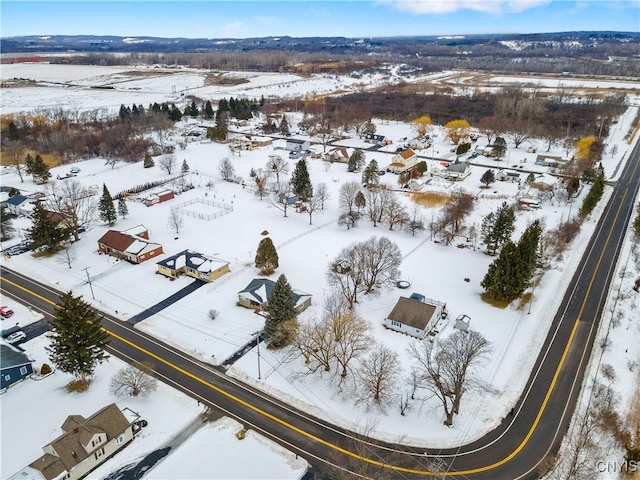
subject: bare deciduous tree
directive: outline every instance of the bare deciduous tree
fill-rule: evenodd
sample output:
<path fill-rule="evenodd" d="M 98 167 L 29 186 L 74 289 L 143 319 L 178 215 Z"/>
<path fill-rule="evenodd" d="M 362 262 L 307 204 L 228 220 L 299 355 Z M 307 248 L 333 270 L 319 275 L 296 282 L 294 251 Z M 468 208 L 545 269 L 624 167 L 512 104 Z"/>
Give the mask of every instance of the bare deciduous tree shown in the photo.
<path fill-rule="evenodd" d="M 369 332 L 370 328 L 368 322 L 358 315 L 351 309 L 346 309 L 329 318 L 334 342 L 334 355 L 338 366 L 339 376 L 338 389 L 341 391 L 343 385 L 351 369 L 350 365 L 353 360 L 358 358 L 363 354 L 368 351 L 372 343 L 372 339 Z"/>
<path fill-rule="evenodd" d="M 284 217 L 287 217 L 287 212 L 289 205 L 289 195 L 282 193 L 274 193 L 271 198 L 271 204 L 284 213 Z"/>
<path fill-rule="evenodd" d="M 58 253 L 58 262 L 62 264 L 67 265 L 70 270 L 73 264 L 77 258 L 77 253 L 74 248 L 72 244 L 66 244 Z"/>
<path fill-rule="evenodd" d="M 312 216 L 315 211 L 320 210 L 323 203 L 323 199 L 313 191 L 312 194 L 309 198 L 305 203 L 305 207 L 307 212 L 309 216 L 309 225 L 312 225 Z"/>
<path fill-rule="evenodd" d="M 179 231 L 182 227 L 184 223 L 184 220 L 177 208 L 171 208 L 170 213 L 168 219 L 168 224 L 171 229 L 174 230 L 176 234 L 179 234 Z"/>
<path fill-rule="evenodd" d="M 339 203 L 339 208 L 346 213 L 352 213 L 355 205 L 355 198 L 357 194 L 360 190 L 360 183 L 353 181 L 342 184 L 339 190 L 339 195 L 338 199 Z"/>
<path fill-rule="evenodd" d="M 387 207 L 384 213 L 384 217 L 386 222 L 389 226 L 389 230 L 393 230 L 393 227 L 397 225 L 401 227 L 409 221 L 409 217 L 406 209 L 394 195 L 388 203 Z"/>
<path fill-rule="evenodd" d="M 170 175 L 175 167 L 177 162 L 174 154 L 165 154 L 160 157 L 157 161 L 158 166 L 168 174 Z"/>
<path fill-rule="evenodd" d="M 79 240 L 79 234 L 78 230 L 81 226 L 87 228 L 94 222 L 97 217 L 97 203 L 94 197 L 78 180 L 69 179 L 50 184 L 48 188 L 47 203 L 48 209 L 60 215 L 62 219 L 61 222 L 66 229 L 74 236 L 75 241 Z"/>
<path fill-rule="evenodd" d="M 325 183 L 320 183 L 315 187 L 315 191 L 314 194 L 318 199 L 320 202 L 320 209 L 324 211 L 324 206 L 325 202 L 327 202 L 330 197 L 330 195 L 327 189 L 327 187 Z"/>
<path fill-rule="evenodd" d="M 9 140 L 2 145 L 2 155 L 6 160 L 12 172 L 16 173 L 19 177 L 22 184 L 24 182 L 23 177 L 25 170 L 24 164 L 25 162 L 25 154 L 26 150 L 23 144 L 17 141 Z"/>
<path fill-rule="evenodd" d="M 266 170 L 272 174 L 276 176 L 276 191 L 280 192 L 281 188 L 281 183 L 280 185 L 281 176 L 287 176 L 289 172 L 289 165 L 288 161 L 279 155 L 270 155 L 266 165 Z"/>
<path fill-rule="evenodd" d="M 222 179 L 229 182 L 232 181 L 235 175 L 235 169 L 233 163 L 226 156 L 225 158 L 221 159 L 218 166 L 218 169 Z"/>
<path fill-rule="evenodd" d="M 414 205 L 411 211 L 410 218 L 406 225 L 406 230 L 410 232 L 414 237 L 416 233 L 425 229 L 423 217 L 421 213 L 421 207 L 417 205 Z"/>
<path fill-rule="evenodd" d="M 358 372 L 358 376 L 361 396 L 361 400 L 367 402 L 370 400 L 381 408 L 391 404 L 397 392 L 397 384 L 398 380 L 401 376 L 401 369 L 397 353 L 385 346 L 378 344 L 361 362 Z"/>
<path fill-rule="evenodd" d="M 111 393 L 118 396 L 127 395 L 133 396 L 146 395 L 157 389 L 157 380 L 152 376 L 153 368 L 150 364 L 136 362 L 135 364 L 126 366 L 117 371 L 111 380 L 110 389 Z"/>
<path fill-rule="evenodd" d="M 439 342 L 422 341 L 412 343 L 409 349 L 409 353 L 416 363 L 418 372 L 425 388 L 436 396 L 443 405 L 445 416 L 444 424 L 450 427 L 453 423 L 453 415 L 459 413 L 461 398 L 467 387 L 466 377 L 468 370 L 481 362 L 491 351 L 490 343 L 479 333 L 475 331 L 463 332 L 458 330 L 443 341 Z"/>

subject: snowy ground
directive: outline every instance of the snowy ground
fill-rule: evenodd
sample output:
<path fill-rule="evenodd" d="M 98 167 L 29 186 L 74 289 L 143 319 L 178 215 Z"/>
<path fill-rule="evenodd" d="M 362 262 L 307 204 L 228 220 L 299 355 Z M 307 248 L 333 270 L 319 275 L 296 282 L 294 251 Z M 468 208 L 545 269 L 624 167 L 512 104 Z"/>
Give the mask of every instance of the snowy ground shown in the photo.
<path fill-rule="evenodd" d="M 446 302 L 452 319 L 463 312 L 471 317 L 471 326 L 491 340 L 494 350 L 490 361 L 474 374 L 486 387 L 467 392 L 453 428 L 443 427 L 441 409 L 431 401 L 415 401 L 404 417 L 393 407 L 382 413 L 354 405 L 353 391 L 338 395 L 328 378 L 300 377 L 302 364 L 261 348 L 262 379 L 257 380 L 258 352 L 250 351 L 229 372 L 318 415 L 353 428 L 375 418 L 378 437 L 394 440 L 403 435 L 410 443 L 443 447 L 467 442 L 490 430 L 508 412 L 521 391 L 563 292 L 596 224 L 597 214 L 587 221 L 562 260 L 544 273 L 530 304 L 497 309 L 480 301 L 480 283 L 492 258 L 461 237 L 448 247 L 432 242 L 428 231 L 413 237 L 407 232 L 372 226 L 366 219 L 349 232 L 337 226 L 339 186 L 349 180 L 360 181 L 360 174 L 347 173 L 345 165 L 309 160 L 308 165 L 312 184 L 326 183 L 331 197 L 324 211 L 315 212 L 311 226 L 308 215 L 289 209 L 287 218 L 265 198 L 262 202 L 250 190 L 250 168 L 264 168 L 269 155 L 285 143 L 279 140 L 271 147 L 230 157 L 247 187 L 219 181 L 217 167 L 219 159 L 230 156 L 228 148 L 212 143 L 189 143 L 186 149 L 176 151 L 179 165 L 184 158 L 191 167 L 190 179 L 196 188 L 167 203 L 149 207 L 129 201 L 129 216 L 114 227 L 121 230 L 142 223 L 149 228 L 151 240 L 161 243 L 167 256 L 187 248 L 229 260 L 231 272 L 138 325 L 141 329 L 175 345 L 206 362 L 219 364 L 248 342 L 263 325 L 262 317 L 236 306 L 237 293 L 258 275 L 251 264 L 263 230 L 267 230 L 277 249 L 281 262 L 276 274 L 285 273 L 293 287 L 313 294 L 313 306 L 301 315 L 302 320 L 320 316 L 323 298 L 329 291 L 325 276 L 328 264 L 346 244 L 383 234 L 399 245 L 404 257 L 401 277 L 413 283 L 409 291 L 394 290 L 360 301 L 356 310 L 370 323 L 375 339 L 397 351 L 408 368 L 406 353 L 409 337 L 383 329 L 382 322 L 400 296 L 416 292 Z M 190 283 L 185 277 L 172 282 L 155 274 L 155 262 L 133 265 L 96 253 L 96 241 L 108 228 L 98 223 L 84 234 L 74 248 L 76 257 L 71 270 L 54 258 L 37 260 L 26 254 L 10 258 L 6 265 L 92 300 L 83 268 L 89 267 L 96 305 L 125 320 Z M 458 184 L 434 178 L 426 189 L 443 193 L 459 187 L 478 195 L 474 212 L 466 223 L 479 229 L 483 216 L 496 208 L 503 200 L 512 201 L 519 190 L 514 183 L 495 182 L 488 191 L 480 188 L 480 177 L 487 168 L 527 165 L 523 170 L 543 174 L 548 169 L 532 165 L 534 154 L 526 154 L 527 143 L 516 150 L 511 145 L 506 160 L 499 162 L 479 156 L 471 176 Z M 157 167 L 146 170 L 139 164 L 119 164 L 113 169 L 96 159 L 77 163 L 83 169 L 77 179 L 86 186 L 106 184 L 112 194 L 139 183 L 168 176 Z M 194 198 L 207 199 L 233 206 L 232 212 L 210 221 L 186 217 L 178 236 L 166 225 L 171 206 Z M 622 116 L 606 142 L 608 149 L 617 144 L 617 154 L 606 153 L 603 162 L 607 177 L 616 178 L 631 148 L 622 140 L 638 109 L 632 107 Z M 571 204 L 546 203 L 541 210 L 517 212 L 516 238 L 533 218 L 543 218 L 548 229 L 576 214 L 581 201 L 580 197 Z M 258 74 L 252 96 L 283 94 L 288 89 L 303 88 L 304 81 L 287 78 L 275 86 Z M 441 161 L 454 159 L 443 133 L 439 129 L 433 149 L 417 153 L 427 160 L 430 169 Z M 378 133 L 397 141 L 412 134 L 409 125 L 397 122 L 378 122 Z M 154 102 L 171 93 L 171 81 L 165 77 L 156 81 Z M 109 104 L 131 103 L 138 93 L 110 91 Z M 21 185 L 11 174 L 2 176 L 3 184 L 14 184 L 29 191 L 39 189 L 30 180 Z M 375 158 L 383 169 L 390 161 L 389 152 L 367 152 L 367 162 Z M 2 110 L 30 104 L 6 96 L 3 89 Z M 333 77 L 313 78 L 323 88 L 334 90 Z M 628 352 L 630 359 L 619 358 L 617 372 L 625 369 L 624 363 L 638 357 L 637 348 Z M 238 94 L 234 88 L 248 88 L 248 84 L 218 90 L 220 96 Z M 640 334 L 631 328 L 624 339 L 638 345 Z M 88 84 L 101 76 L 88 73 L 74 77 Z M 397 189 L 397 177 L 388 173 L 380 179 Z M 424 209 L 426 224 L 438 215 L 438 209 Z M 364 146 L 358 138 L 340 142 L 349 148 Z M 211 309 L 219 310 L 220 316 L 212 321 L 206 313 Z M 406 192 L 397 193 L 404 203 L 412 204 Z M 19 76 L 3 67 L 2 78 Z M 550 155 L 565 156 L 565 151 L 551 149 Z M 52 174 L 65 173 L 69 167 L 57 167 Z M 53 92 L 41 101 L 57 101 Z M 54 67 L 36 64 L 34 71 Z M 545 146 L 532 141 L 541 154 Z M 600 209 L 611 192 L 607 190 Z M 450 324 L 441 335 L 453 330 Z"/>

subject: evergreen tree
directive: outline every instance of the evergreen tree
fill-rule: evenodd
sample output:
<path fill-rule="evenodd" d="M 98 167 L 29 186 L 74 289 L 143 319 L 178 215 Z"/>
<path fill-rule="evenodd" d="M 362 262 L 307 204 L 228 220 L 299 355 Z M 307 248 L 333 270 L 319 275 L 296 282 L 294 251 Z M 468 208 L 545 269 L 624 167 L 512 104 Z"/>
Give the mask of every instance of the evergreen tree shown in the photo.
<path fill-rule="evenodd" d="M 510 239 L 515 227 L 515 213 L 513 207 L 507 204 L 507 202 L 503 202 L 496 212 L 492 212 L 484 217 L 481 229 L 483 241 L 487 246 L 488 253 L 494 254 L 506 241 Z"/>
<path fill-rule="evenodd" d="M 504 155 L 507 147 L 505 139 L 502 137 L 497 137 L 495 141 L 494 142 L 493 149 L 493 153 L 497 159 L 501 159 Z"/>
<path fill-rule="evenodd" d="M 127 107 L 123 104 L 121 104 L 121 106 L 119 110 L 119 116 L 121 120 L 126 120 L 130 119 L 131 114 Z"/>
<path fill-rule="evenodd" d="M 492 169 L 487 169 L 483 174 L 480 179 L 480 182 L 483 184 L 487 187 L 496 180 L 495 175 Z"/>
<path fill-rule="evenodd" d="M 286 345 L 291 338 L 291 336 L 282 331 L 283 323 L 296 319 L 297 313 L 295 309 L 294 296 L 292 289 L 284 274 L 280 275 L 273 288 L 272 292 L 265 309 L 266 316 L 263 337 L 270 347 L 280 348 Z"/>
<path fill-rule="evenodd" d="M 291 177 L 292 191 L 303 201 L 307 201 L 312 195 L 312 187 L 307 167 L 306 160 L 303 158 L 297 162 Z"/>
<path fill-rule="evenodd" d="M 263 275 L 269 275 L 277 269 L 279 265 L 279 260 L 277 252 L 270 237 L 264 237 L 259 244 L 255 258 L 255 266 L 260 270 Z"/>
<path fill-rule="evenodd" d="M 182 173 L 188 173 L 190 169 L 190 168 L 185 158 L 183 161 L 183 163 L 181 169 Z"/>
<path fill-rule="evenodd" d="M 136 118 L 140 116 L 140 113 L 137 106 L 134 104 L 132 107 L 132 115 L 135 119 Z"/>
<path fill-rule="evenodd" d="M 0 205 L 0 241 L 5 241 L 11 238 L 14 234 L 15 230 L 12 223 L 12 220 L 9 216 L 5 207 Z"/>
<path fill-rule="evenodd" d="M 155 163 L 150 154 L 146 154 L 144 158 L 143 165 L 144 168 L 150 168 L 154 166 L 156 164 Z"/>
<path fill-rule="evenodd" d="M 503 247 L 498 257 L 490 265 L 481 285 L 490 297 L 499 301 L 510 301 L 516 298 L 522 294 L 526 287 L 528 279 L 524 278 L 524 273 L 518 247 L 512 241 L 508 241 Z"/>
<path fill-rule="evenodd" d="M 210 119 L 214 117 L 215 113 L 212 106 L 211 102 L 208 99 L 205 103 L 205 117 L 208 119 Z"/>
<path fill-rule="evenodd" d="M 192 118 L 196 118 L 199 114 L 200 113 L 199 109 L 194 100 L 193 99 L 190 105 L 189 104 L 189 109 L 188 113 Z"/>
<path fill-rule="evenodd" d="M 539 220 L 534 220 L 525 230 L 520 238 L 517 245 L 522 263 L 523 275 L 526 279 L 527 284 L 534 274 L 537 262 L 537 258 L 539 243 L 542 233 L 542 226 Z"/>
<path fill-rule="evenodd" d="M 56 367 L 62 371 L 73 375 L 85 384 L 93 375 L 96 367 L 109 357 L 105 350 L 108 344 L 108 333 L 101 328 L 99 315 L 80 297 L 74 297 L 71 291 L 60 296 L 60 301 L 55 308 L 54 316 L 51 322 L 52 331 L 50 335 L 51 343 L 46 349 L 49 353 L 49 357 Z"/>
<path fill-rule="evenodd" d="M 376 125 L 373 123 L 371 119 L 369 119 L 365 124 L 363 130 L 363 134 L 366 135 L 371 134 L 375 134 L 375 133 L 377 129 Z"/>
<path fill-rule="evenodd" d="M 283 115 L 283 117 L 280 123 L 279 128 L 279 132 L 283 135 L 288 135 L 290 132 L 290 128 L 289 123 L 285 115 Z"/>
<path fill-rule="evenodd" d="M 636 239 L 640 239 L 640 203 L 639 203 L 636 208 L 637 213 L 632 225 L 632 229 Z"/>
<path fill-rule="evenodd" d="M 584 197 L 583 202 L 579 211 L 579 216 L 583 218 L 590 214 L 597 204 L 601 198 L 604 192 L 604 172 L 601 170 L 599 170 L 587 195 Z"/>
<path fill-rule="evenodd" d="M 124 219 L 129 214 L 128 209 L 125 198 L 124 196 L 121 196 L 118 201 L 118 214 Z"/>
<path fill-rule="evenodd" d="M 27 173 L 32 175 L 34 182 L 40 184 L 48 182 L 49 176 L 49 168 L 40 155 L 36 154 L 35 158 L 29 154 L 26 156 L 25 163 Z"/>
<path fill-rule="evenodd" d="M 176 104 L 172 104 L 170 109 L 169 112 L 169 117 L 172 121 L 176 122 L 181 120 L 182 116 L 183 116 L 181 111 L 174 105 Z"/>
<path fill-rule="evenodd" d="M 379 183 L 379 169 L 377 161 L 374 159 L 372 159 L 367 166 L 363 171 L 362 178 L 362 183 L 369 185 L 373 184 L 374 185 Z"/>
<path fill-rule="evenodd" d="M 41 202 L 35 204 L 32 216 L 32 227 L 26 231 L 26 235 L 31 249 L 41 249 L 47 253 L 54 253 L 65 238 L 66 234 L 51 217 L 50 213 L 44 208 Z"/>
<path fill-rule="evenodd" d="M 361 149 L 357 148 L 351 155 L 348 161 L 347 170 L 350 172 L 356 172 L 360 170 L 365 163 L 365 154 Z"/>
<path fill-rule="evenodd" d="M 99 202 L 98 209 L 99 207 L 100 218 L 111 226 L 116 222 L 117 218 L 117 212 L 112 198 L 105 183 L 103 186 L 103 191 L 102 196 Z"/>

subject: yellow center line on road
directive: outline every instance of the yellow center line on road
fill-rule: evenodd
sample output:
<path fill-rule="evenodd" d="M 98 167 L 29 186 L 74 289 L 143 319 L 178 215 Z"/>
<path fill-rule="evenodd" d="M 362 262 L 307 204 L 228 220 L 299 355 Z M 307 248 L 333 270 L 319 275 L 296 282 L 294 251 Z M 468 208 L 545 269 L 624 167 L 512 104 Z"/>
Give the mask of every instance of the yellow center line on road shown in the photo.
<path fill-rule="evenodd" d="M 603 248 L 593 271 L 586 294 L 566 345 L 542 404 L 530 429 L 520 444 L 507 456 L 501 460 L 492 464 L 468 470 L 444 472 L 434 472 L 388 464 L 383 462 L 359 455 L 331 443 L 279 418 L 203 379 L 132 342 L 102 327 L 109 334 L 120 341 L 182 374 L 196 381 L 210 389 L 247 408 L 309 439 L 355 459 L 380 467 L 391 469 L 395 471 L 420 475 L 462 476 L 483 472 L 497 468 L 508 462 L 518 455 L 527 444 L 535 431 L 543 415 L 569 351 L 586 305 L 586 301 L 592 289 L 595 278 L 595 274 L 599 269 L 607 248 Z M 3 278 L 2 280 L 54 306 L 56 303 L 14 282 Z M 614 225 L 620 214 L 627 192 L 625 191 L 613 221 Z M 609 244 L 613 231 L 610 231 L 605 242 L 605 247 Z"/>

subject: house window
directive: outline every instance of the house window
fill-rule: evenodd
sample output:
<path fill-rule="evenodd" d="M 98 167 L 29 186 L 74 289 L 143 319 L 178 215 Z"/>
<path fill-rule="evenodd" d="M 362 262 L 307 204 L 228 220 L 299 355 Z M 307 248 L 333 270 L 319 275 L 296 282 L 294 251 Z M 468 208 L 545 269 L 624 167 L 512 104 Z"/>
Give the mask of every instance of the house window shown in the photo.
<path fill-rule="evenodd" d="M 124 435 L 121 435 L 117 437 L 116 442 L 118 445 L 123 443 L 124 441 Z"/>
<path fill-rule="evenodd" d="M 392 321 L 392 326 L 400 328 L 403 325 L 400 322 L 396 321 Z"/>
<path fill-rule="evenodd" d="M 96 460 L 100 458 L 104 453 L 104 448 L 101 448 L 95 452 L 95 458 Z"/>
<path fill-rule="evenodd" d="M 20 374 L 22 375 L 26 375 L 27 373 L 27 368 L 26 366 L 22 366 L 20 369 Z"/>

